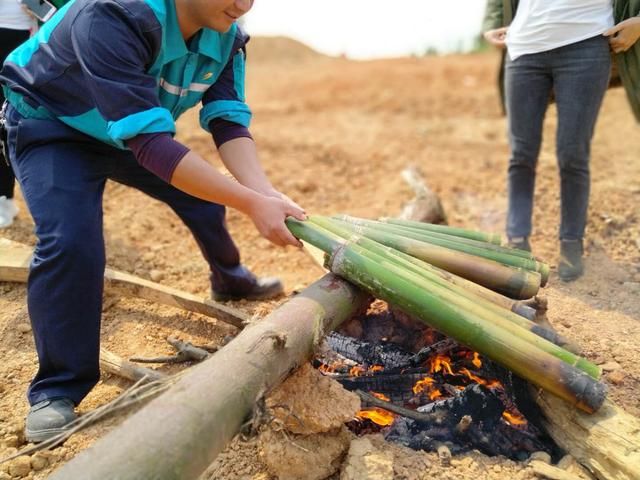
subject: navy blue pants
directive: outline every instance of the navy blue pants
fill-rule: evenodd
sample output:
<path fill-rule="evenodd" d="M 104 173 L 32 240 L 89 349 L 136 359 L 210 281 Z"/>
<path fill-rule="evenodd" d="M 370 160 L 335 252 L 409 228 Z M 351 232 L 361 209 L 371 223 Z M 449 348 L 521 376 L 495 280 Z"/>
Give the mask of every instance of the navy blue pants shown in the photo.
<path fill-rule="evenodd" d="M 586 40 L 544 52 L 521 56 L 514 61 L 507 59 L 505 83 L 510 146 L 512 151 L 508 171 L 508 187 L 509 203 L 507 223 L 507 234 L 510 238 L 530 236 L 532 229 L 532 213 L 537 162 L 542 140 L 543 123 L 552 90 L 556 100 L 558 116 L 556 155 L 560 173 L 561 216 L 559 234 L 560 240 L 582 240 L 585 230 L 590 189 L 590 145 L 599 111 L 608 83 L 611 61 L 608 39 L 599 35 Z"/>
<path fill-rule="evenodd" d="M 99 380 L 99 339 L 105 258 L 103 227 L 102 197 L 107 178 L 134 187 L 169 205 L 190 229 L 210 266 L 212 288 L 217 291 L 239 293 L 252 286 L 256 279 L 240 262 L 239 253 L 225 226 L 225 207 L 200 200 L 176 189 L 140 166 L 130 152 L 116 149 L 83 134 L 55 120 L 25 119 L 9 105 L 7 115 L 9 156 L 24 196 L 35 222 L 37 241 L 28 281 L 28 305 L 39 361 L 39 369 L 27 393 L 31 404 L 53 397 L 66 397 L 78 404 Z"/>

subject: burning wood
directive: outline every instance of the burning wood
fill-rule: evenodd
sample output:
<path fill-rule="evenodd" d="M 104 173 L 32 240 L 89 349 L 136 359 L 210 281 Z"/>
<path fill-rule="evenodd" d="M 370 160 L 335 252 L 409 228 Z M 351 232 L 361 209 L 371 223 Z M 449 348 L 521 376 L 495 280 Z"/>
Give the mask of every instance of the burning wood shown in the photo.
<path fill-rule="evenodd" d="M 335 345 L 366 345 L 364 349 L 353 348 L 342 351 L 348 360 L 358 359 L 361 368 L 351 368 L 351 373 L 327 374 L 349 389 L 357 392 L 363 400 L 363 408 L 356 416 L 358 421 L 350 424 L 352 429 L 359 434 L 380 431 L 389 439 L 415 448 L 434 449 L 446 443 L 455 453 L 475 448 L 487 453 L 504 455 L 514 459 L 521 459 L 538 450 L 555 451 L 555 447 L 535 426 L 530 424 L 518 409 L 513 386 L 507 372 L 479 354 L 447 339 L 421 349 L 421 360 L 417 367 L 410 362 L 417 356 L 401 345 L 395 345 L 393 351 L 404 350 L 405 364 L 397 368 L 372 371 L 361 366 L 379 360 L 378 351 L 372 347 L 376 342 L 365 342 L 353 338 L 347 341 L 340 334 L 332 333 Z M 402 318 L 402 328 L 412 329 L 406 318 Z M 389 329 L 377 329 L 382 334 L 388 334 Z M 377 312 L 377 318 L 389 318 Z M 366 318 L 361 321 L 366 324 L 370 319 Z M 507 437 L 498 439 L 494 436 Z"/>
<path fill-rule="evenodd" d="M 341 335 L 331 332 L 326 338 L 328 345 L 336 352 L 356 362 L 376 366 L 386 369 L 391 369 L 405 367 L 410 365 L 413 354 L 393 344 L 385 343 L 372 344 Z"/>

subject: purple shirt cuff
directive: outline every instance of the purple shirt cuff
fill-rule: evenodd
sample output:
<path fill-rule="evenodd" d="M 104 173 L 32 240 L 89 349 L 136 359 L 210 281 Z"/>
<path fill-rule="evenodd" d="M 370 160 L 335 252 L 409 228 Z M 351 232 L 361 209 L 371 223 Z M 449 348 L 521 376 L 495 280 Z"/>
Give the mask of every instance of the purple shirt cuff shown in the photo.
<path fill-rule="evenodd" d="M 244 126 L 237 123 L 218 118 L 214 118 L 209 123 L 209 128 L 217 148 L 219 148 L 225 143 L 233 139 L 243 137 L 252 138 L 252 137 L 248 129 Z"/>
<path fill-rule="evenodd" d="M 130 139 L 126 140 L 126 145 L 133 153 L 139 164 L 159 177 L 170 184 L 174 171 L 178 164 L 189 151 L 187 147 L 173 139 L 169 133 L 153 133 L 151 134 L 140 134 Z"/>

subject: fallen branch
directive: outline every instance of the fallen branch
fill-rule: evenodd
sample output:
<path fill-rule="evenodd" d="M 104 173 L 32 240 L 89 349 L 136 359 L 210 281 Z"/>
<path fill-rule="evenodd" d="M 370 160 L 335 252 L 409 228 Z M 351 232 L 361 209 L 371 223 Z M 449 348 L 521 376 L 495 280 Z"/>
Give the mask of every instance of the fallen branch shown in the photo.
<path fill-rule="evenodd" d="M 143 379 L 147 381 L 156 381 L 167 377 L 165 374 L 151 369 L 138 366 L 126 360 L 103 348 L 100 348 L 100 368 L 104 371 L 136 382 Z"/>
<path fill-rule="evenodd" d="M 210 357 L 211 353 L 204 349 L 195 346 L 189 342 L 182 341 L 174 337 L 169 336 L 166 341 L 177 350 L 177 354 L 170 356 L 165 356 L 149 358 L 145 357 L 131 357 L 129 361 L 139 363 L 172 363 L 172 364 L 189 362 L 190 361 L 200 362 Z"/>
<path fill-rule="evenodd" d="M 439 198 L 426 184 L 422 175 L 418 167 L 411 166 L 404 169 L 401 174 L 403 178 L 413 190 L 415 194 L 415 198 L 406 204 L 403 209 L 398 218 L 408 220 L 439 224 L 448 222 Z"/>

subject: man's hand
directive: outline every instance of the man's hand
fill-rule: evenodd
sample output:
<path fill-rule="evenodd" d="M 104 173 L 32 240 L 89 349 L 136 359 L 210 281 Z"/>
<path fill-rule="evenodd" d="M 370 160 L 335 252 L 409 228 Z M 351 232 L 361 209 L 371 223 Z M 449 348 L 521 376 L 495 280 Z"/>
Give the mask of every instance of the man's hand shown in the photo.
<path fill-rule="evenodd" d="M 254 203 L 248 213 L 261 235 L 273 243 L 279 246 L 285 246 L 290 245 L 298 247 L 302 247 L 302 243 L 292 235 L 284 223 L 287 216 L 292 216 L 301 221 L 306 220 L 305 212 L 296 204 L 290 200 L 285 196 L 287 200 L 273 196 L 261 196 L 260 200 Z"/>
<path fill-rule="evenodd" d="M 293 207 L 302 210 L 305 215 L 306 211 L 296 202 L 286 195 L 271 187 L 268 191 L 262 192 L 265 195 L 271 197 L 278 198 L 283 200 Z"/>
<path fill-rule="evenodd" d="M 640 37 L 640 17 L 633 17 L 621 22 L 603 33 L 603 35 L 609 37 L 609 42 L 612 50 L 616 53 L 621 53 L 626 51 L 633 46 Z"/>
<path fill-rule="evenodd" d="M 502 27 L 497 29 L 489 30 L 483 33 L 484 39 L 490 44 L 498 48 L 502 49 L 506 47 L 505 41 L 508 27 Z"/>

